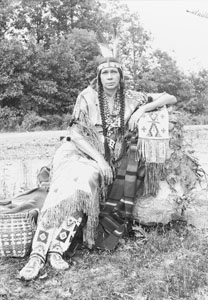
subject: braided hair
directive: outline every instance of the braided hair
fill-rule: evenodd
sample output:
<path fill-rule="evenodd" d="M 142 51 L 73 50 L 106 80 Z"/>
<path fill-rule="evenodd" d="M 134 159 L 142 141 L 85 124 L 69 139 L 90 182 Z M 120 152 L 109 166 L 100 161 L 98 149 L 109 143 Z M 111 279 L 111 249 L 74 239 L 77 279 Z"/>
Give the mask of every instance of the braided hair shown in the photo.
<path fill-rule="evenodd" d="M 123 73 L 121 68 L 117 67 L 118 70 L 120 75 L 120 86 L 118 89 L 117 94 L 120 104 L 120 131 L 122 142 L 122 147 L 120 155 L 117 161 L 121 159 L 124 153 L 126 147 L 125 146 L 125 138 L 124 140 L 125 132 L 125 122 L 124 118 L 125 110 L 125 96 L 124 87 L 125 89 L 124 82 Z M 98 97 L 100 109 L 102 124 L 103 130 L 103 134 L 105 139 L 104 143 L 105 149 L 105 157 L 108 162 L 111 163 L 111 158 L 110 151 L 107 140 L 107 125 L 105 112 L 104 103 L 104 91 L 103 86 L 101 80 L 101 70 L 99 70 L 98 73 L 97 77 L 98 87 Z M 114 62 L 119 64 L 118 60 L 112 57 L 109 58 L 106 58 L 101 61 L 101 65 L 102 64 L 106 62 Z"/>

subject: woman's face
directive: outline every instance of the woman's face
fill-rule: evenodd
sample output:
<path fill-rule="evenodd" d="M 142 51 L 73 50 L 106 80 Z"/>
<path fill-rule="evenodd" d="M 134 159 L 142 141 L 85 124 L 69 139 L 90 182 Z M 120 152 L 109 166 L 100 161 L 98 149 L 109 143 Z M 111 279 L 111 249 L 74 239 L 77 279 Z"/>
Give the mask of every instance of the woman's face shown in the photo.
<path fill-rule="evenodd" d="M 103 85 L 104 90 L 114 90 L 119 86 L 120 78 L 120 74 L 117 68 L 111 67 L 107 68 L 105 68 L 102 70 L 101 71 L 100 77 L 102 85 Z"/>

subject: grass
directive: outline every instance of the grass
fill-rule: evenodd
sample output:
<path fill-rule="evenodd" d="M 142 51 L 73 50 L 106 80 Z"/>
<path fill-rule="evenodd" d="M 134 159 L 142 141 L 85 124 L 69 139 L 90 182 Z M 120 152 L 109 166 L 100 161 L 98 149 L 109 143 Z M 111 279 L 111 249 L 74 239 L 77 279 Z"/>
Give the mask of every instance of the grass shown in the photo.
<path fill-rule="evenodd" d="M 70 299 L 77 300 L 133 300 L 178 300 L 182 299 L 195 300 L 202 300 L 208 299 L 208 292 L 207 288 L 208 278 L 208 240 L 203 233 L 192 228 L 189 228 L 184 225 L 180 226 L 175 226 L 163 231 L 155 229 L 146 233 L 147 237 L 146 241 L 142 242 L 134 236 L 122 240 L 117 249 L 111 252 L 95 250 L 89 250 L 85 248 L 80 248 L 77 252 L 74 258 L 74 263 L 69 270 L 62 272 L 56 272 L 46 265 L 39 278 L 30 282 L 23 282 L 18 277 L 18 271 L 23 267 L 28 258 L 1 258 L 0 263 L 1 280 L 0 287 L 0 300 L 15 300 L 19 299 L 30 300 L 37 300 L 53 299 L 66 300 Z"/>
<path fill-rule="evenodd" d="M 168 227 L 145 228 L 146 232 L 146 240 L 143 242 L 134 236 L 122 240 L 116 250 L 110 252 L 106 251 L 90 250 L 83 247 L 79 249 L 73 259 L 73 263 L 68 271 L 58 272 L 51 269 L 47 264 L 41 273 L 39 278 L 30 282 L 24 282 L 19 279 L 18 274 L 27 261 L 28 257 L 22 258 L 0 258 L 0 300 L 51 300 L 140 300 L 208 300 L 208 237 L 206 233 L 187 226 L 183 223 L 176 223 Z M 9 172 L 5 169 L 1 169 L 2 175 L 1 184 L 3 196 L 5 196 L 12 191 L 8 188 L 6 174 Z M 47 139 L 45 143 L 38 145 L 39 152 L 44 153 L 50 148 L 45 146 L 46 142 L 50 144 Z M 25 185 L 29 184 L 26 168 L 23 168 Z M 25 147 L 24 151 L 28 151 L 23 157 L 28 157 L 33 151 Z M 9 151 L 4 150 L 6 154 L 9 155 Z M 10 139 L 7 144 L 10 146 Z"/>

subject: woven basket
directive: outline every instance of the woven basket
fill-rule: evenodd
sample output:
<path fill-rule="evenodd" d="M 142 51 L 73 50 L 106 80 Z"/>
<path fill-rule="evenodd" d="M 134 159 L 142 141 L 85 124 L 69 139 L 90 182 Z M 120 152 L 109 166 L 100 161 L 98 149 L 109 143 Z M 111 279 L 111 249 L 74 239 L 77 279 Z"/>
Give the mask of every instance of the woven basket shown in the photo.
<path fill-rule="evenodd" d="M 31 246 L 33 237 L 35 232 L 38 213 L 37 209 L 32 211 L 13 214 L 0 214 L 0 257 L 23 257 L 30 253 Z"/>

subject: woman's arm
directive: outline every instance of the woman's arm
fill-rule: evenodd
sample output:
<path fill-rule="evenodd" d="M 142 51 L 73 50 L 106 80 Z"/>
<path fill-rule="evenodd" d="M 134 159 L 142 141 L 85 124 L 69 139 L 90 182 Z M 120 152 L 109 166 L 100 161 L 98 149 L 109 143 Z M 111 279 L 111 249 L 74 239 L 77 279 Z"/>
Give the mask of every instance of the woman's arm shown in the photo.
<path fill-rule="evenodd" d="M 147 112 L 155 109 L 156 108 L 161 107 L 165 105 L 171 105 L 176 103 L 177 101 L 176 97 L 167 93 L 163 92 L 165 93 L 159 93 L 153 94 L 155 93 L 149 94 L 147 95 L 151 97 L 152 97 L 153 101 L 144 105 L 145 107 L 145 112 Z"/>
<path fill-rule="evenodd" d="M 167 93 L 164 93 L 160 94 L 149 94 L 153 99 L 153 101 L 149 103 L 144 104 L 133 113 L 129 121 L 129 129 L 133 131 L 137 125 L 137 123 L 141 117 L 145 112 L 148 112 L 153 110 L 159 107 L 161 107 L 165 105 L 168 105 L 175 104 L 177 101 L 176 97 Z"/>

